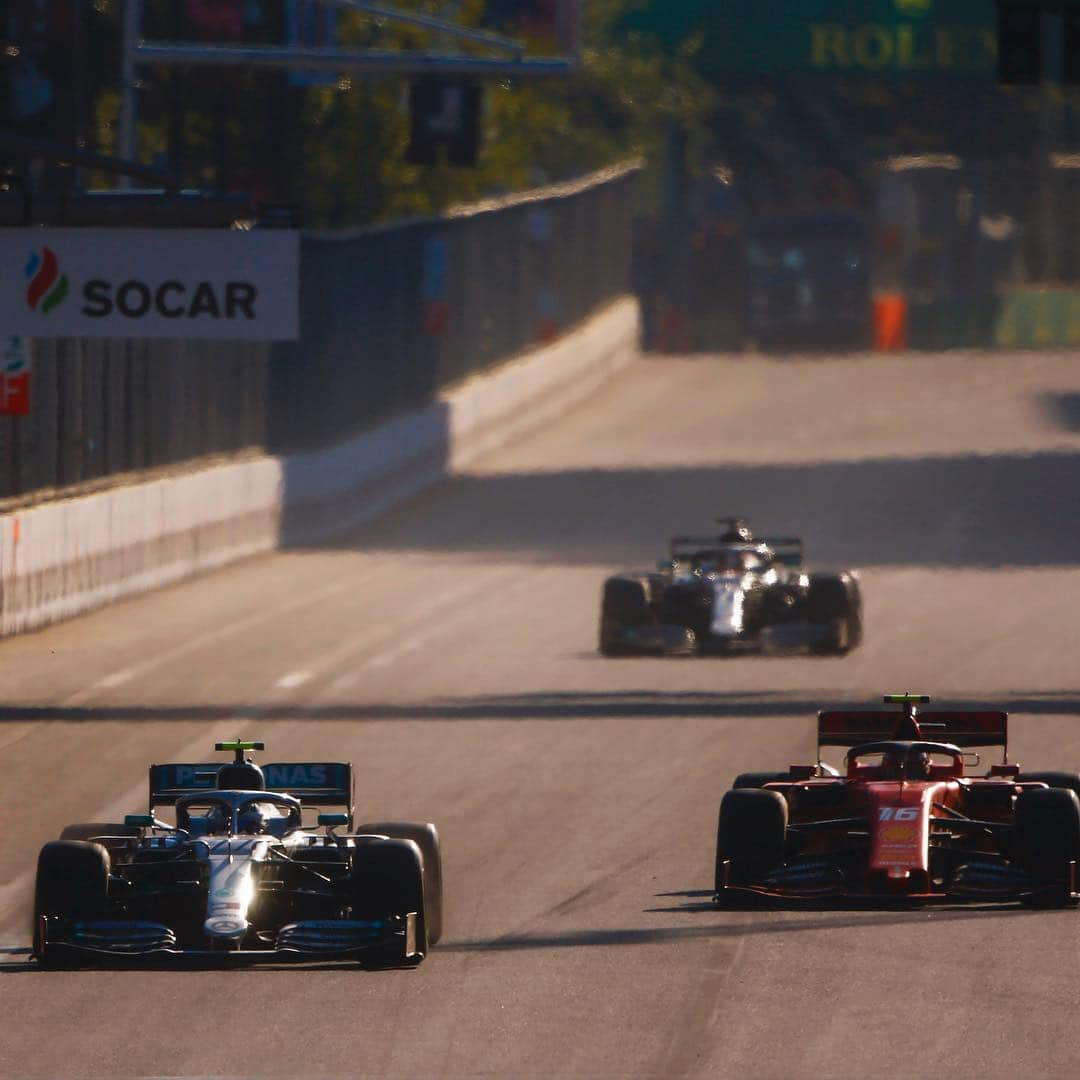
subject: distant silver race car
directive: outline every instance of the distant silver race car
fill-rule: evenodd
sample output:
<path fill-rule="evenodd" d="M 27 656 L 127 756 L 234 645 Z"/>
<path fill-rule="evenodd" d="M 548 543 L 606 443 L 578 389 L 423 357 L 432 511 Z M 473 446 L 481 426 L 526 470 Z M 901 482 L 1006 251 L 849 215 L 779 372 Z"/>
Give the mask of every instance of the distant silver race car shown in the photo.
<path fill-rule="evenodd" d="M 809 572 L 803 567 L 802 542 L 797 538 L 755 538 L 743 519 L 718 518 L 725 530 L 713 537 L 678 536 L 671 539 L 670 554 L 653 572 L 628 571 L 607 578 L 602 591 L 598 649 L 605 656 L 653 654 L 684 655 L 707 652 L 720 653 L 767 648 L 778 649 L 801 648 L 823 655 L 845 655 L 860 644 L 863 632 L 861 598 L 857 575 L 849 570 L 830 573 Z"/>
<path fill-rule="evenodd" d="M 244 757 L 245 751 L 264 749 L 261 741 L 216 743 L 216 749 L 235 753 L 231 764 L 152 764 L 149 776 L 149 814 L 128 814 L 123 824 L 90 823 L 67 826 L 59 839 L 43 846 L 37 862 L 33 954 L 43 966 L 66 966 L 110 958 L 357 959 L 367 967 L 409 966 L 419 963 L 441 935 L 442 899 L 441 858 L 436 827 L 422 823 L 375 823 L 352 827 L 352 765 L 336 762 L 271 764 L 261 768 Z M 310 807 L 339 807 L 343 812 L 318 814 L 314 822 L 305 821 Z M 155 818 L 155 807 L 174 806 L 175 822 Z"/>

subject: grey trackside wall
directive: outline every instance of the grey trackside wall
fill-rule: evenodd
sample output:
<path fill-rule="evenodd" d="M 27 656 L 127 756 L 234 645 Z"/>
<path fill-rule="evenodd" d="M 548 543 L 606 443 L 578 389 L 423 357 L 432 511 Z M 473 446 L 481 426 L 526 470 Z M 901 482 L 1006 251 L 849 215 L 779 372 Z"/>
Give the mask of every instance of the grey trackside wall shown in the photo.
<path fill-rule="evenodd" d="M 275 347 L 271 366 L 268 445 L 275 454 L 311 449 L 342 441 L 395 415 L 430 404 L 437 392 L 576 325 L 614 297 L 628 291 L 636 165 L 606 171 L 582 181 L 462 209 L 444 218 L 347 234 L 308 235 L 303 238 L 301 270 L 301 341 Z"/>
<path fill-rule="evenodd" d="M 320 543 L 443 477 L 478 454 L 543 422 L 587 395 L 637 354 L 638 309 L 632 300 L 615 301 L 563 338 L 441 393 L 431 403 L 329 448 L 230 463 L 42 504 L 0 515 L 0 634 L 16 633 L 79 613 L 121 597 L 154 588 L 287 542 Z"/>
<path fill-rule="evenodd" d="M 134 479 L 149 469 L 161 475 L 245 453 L 310 451 L 341 442 L 397 416 L 430 405 L 442 389 L 541 342 L 550 341 L 628 289 L 635 164 L 607 170 L 581 180 L 454 211 L 441 218 L 344 233 L 303 234 L 301 246 L 301 340 L 279 345 L 186 341 L 36 340 L 30 417 L 0 416 L 0 507 L 16 508 Z"/>
<path fill-rule="evenodd" d="M 34 342 L 32 416 L 0 419 L 0 634 L 18 633 L 285 543 L 319 543 L 444 476 L 472 456 L 539 422 L 588 393 L 636 352 L 637 306 L 624 297 L 628 287 L 635 164 L 573 182 L 455 211 L 440 219 L 343 234 L 305 235 L 301 247 L 301 341 L 278 346 L 185 342 L 55 340 Z"/>

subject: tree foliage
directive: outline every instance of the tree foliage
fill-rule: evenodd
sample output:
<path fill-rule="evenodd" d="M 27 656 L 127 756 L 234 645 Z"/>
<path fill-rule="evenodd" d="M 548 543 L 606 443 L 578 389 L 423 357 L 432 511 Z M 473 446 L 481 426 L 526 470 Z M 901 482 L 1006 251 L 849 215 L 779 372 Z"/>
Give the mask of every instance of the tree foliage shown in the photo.
<path fill-rule="evenodd" d="M 695 18 L 667 18 L 657 30 L 655 12 L 693 13 L 708 0 L 666 6 L 651 0 L 651 13 L 641 0 L 591 0 L 585 7 L 582 66 L 567 78 L 485 82 L 482 158 L 474 169 L 408 164 L 407 79 L 351 72 L 321 86 L 293 86 L 285 73 L 211 68 L 144 70 L 139 138 L 141 159 L 179 171 L 188 186 L 255 190 L 259 196 L 298 202 L 305 224 L 321 226 L 355 225 L 435 213 L 452 204 L 574 176 L 637 153 L 655 160 L 667 131 L 673 124 L 691 132 L 693 145 L 706 152 L 711 91 L 694 71 Z M 337 22 L 340 45 L 351 48 L 400 49 L 441 47 L 427 31 L 386 22 L 355 11 L 342 11 Z M 93 139 L 101 149 L 115 153 L 120 97 L 114 85 L 98 95 Z M 181 0 L 148 0 L 149 35 L 175 37 Z M 484 26 L 486 0 L 465 0 L 460 9 L 463 23 Z M 98 0 L 97 8 L 116 22 L 121 5 L 116 0 Z M 526 38 L 531 55 L 552 51 L 548 42 Z M 423 0 L 398 5 L 432 9 Z M 281 0 L 262 0 L 268 12 Z"/>

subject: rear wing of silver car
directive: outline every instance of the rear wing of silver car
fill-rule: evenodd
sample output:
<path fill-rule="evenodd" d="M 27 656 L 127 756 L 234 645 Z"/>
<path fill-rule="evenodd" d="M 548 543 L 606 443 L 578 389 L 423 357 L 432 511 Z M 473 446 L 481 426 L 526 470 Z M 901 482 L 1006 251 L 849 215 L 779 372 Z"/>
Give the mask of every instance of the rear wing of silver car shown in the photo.
<path fill-rule="evenodd" d="M 351 815 L 353 803 L 353 777 L 351 764 L 340 762 L 287 762 L 261 765 L 267 791 L 292 795 L 308 806 L 344 807 Z M 181 796 L 214 789 L 220 763 L 168 763 L 151 765 L 149 771 L 149 806 L 151 813 L 156 806 L 171 805 Z"/>
<path fill-rule="evenodd" d="M 724 543 L 717 535 L 709 536 L 678 535 L 670 538 L 669 549 L 673 557 L 680 553 L 698 550 L 716 550 L 733 546 L 729 543 Z"/>
<path fill-rule="evenodd" d="M 802 539 L 797 537 L 767 537 L 764 542 L 773 552 L 776 560 L 789 567 L 798 568 L 803 565 L 804 557 Z"/>

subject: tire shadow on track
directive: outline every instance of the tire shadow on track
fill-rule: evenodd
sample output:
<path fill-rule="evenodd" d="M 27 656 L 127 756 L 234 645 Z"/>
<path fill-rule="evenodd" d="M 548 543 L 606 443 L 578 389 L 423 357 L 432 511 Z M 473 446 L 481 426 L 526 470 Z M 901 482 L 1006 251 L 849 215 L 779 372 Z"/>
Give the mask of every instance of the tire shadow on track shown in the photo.
<path fill-rule="evenodd" d="M 7 704 L 0 706 L 0 723 L 63 722 L 67 723 L 112 721 L 125 723 L 213 721 L 226 720 L 254 711 L 265 721 L 371 722 L 393 720 L 424 721 L 630 719 L 731 717 L 735 718 L 804 717 L 846 698 L 826 688 L 818 694 L 740 691 L 731 694 L 703 692 L 661 692 L 641 689 L 616 692 L 549 692 L 450 698 L 413 703 L 391 703 L 273 704 L 237 702 L 213 705 L 106 705 L 54 706 Z M 986 707 L 999 705 L 1015 714 L 1052 715 L 1080 715 L 1080 689 L 1051 691 L 1020 691 L 1007 695 L 967 692 L 950 693 L 950 704 Z M 864 695 L 853 695 L 849 700 L 864 701 Z"/>
<path fill-rule="evenodd" d="M 699 925 L 568 930 L 563 933 L 513 934 L 491 939 L 473 939 L 440 943 L 438 952 L 479 953 L 587 947 L 604 947 L 659 944 L 709 938 L 741 938 L 767 935 L 833 931 L 844 932 L 863 927 L 907 926 L 931 920 L 943 922 L 983 919 L 994 916 L 1011 918 L 1046 917 L 1047 912 L 1024 908 L 981 905 L 959 909 L 941 909 L 913 908 L 905 911 L 871 912 L 861 911 L 856 918 L 854 912 L 839 911 L 834 918 L 818 912 L 807 918 L 769 918 L 781 912 L 737 912 L 738 920 Z M 647 912 L 691 913 L 706 910 L 718 915 L 728 915 L 713 905 L 692 908 L 646 909 Z M 758 917 L 753 921 L 747 920 L 748 915 Z"/>

